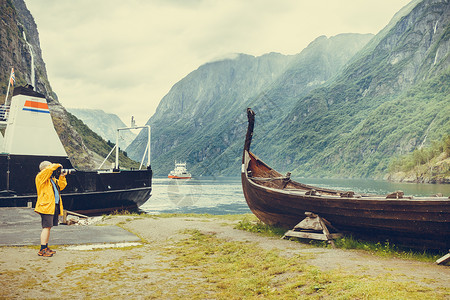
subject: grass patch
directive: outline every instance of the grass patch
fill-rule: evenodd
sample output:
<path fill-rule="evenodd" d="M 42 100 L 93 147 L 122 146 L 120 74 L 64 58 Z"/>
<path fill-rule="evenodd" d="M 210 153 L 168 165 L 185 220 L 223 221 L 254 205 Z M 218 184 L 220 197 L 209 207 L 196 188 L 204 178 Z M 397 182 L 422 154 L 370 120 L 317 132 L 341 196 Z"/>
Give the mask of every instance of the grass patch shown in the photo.
<path fill-rule="evenodd" d="M 382 242 L 373 242 L 361 240 L 356 238 L 352 236 L 345 236 L 340 238 L 335 241 L 335 245 L 339 248 L 344 249 L 355 249 L 368 251 L 377 255 L 384 257 L 393 257 L 405 259 L 410 259 L 427 262 L 434 262 L 446 253 L 436 253 L 436 251 L 425 251 L 421 252 L 413 249 L 399 247 L 393 244 L 388 241 Z"/>
<path fill-rule="evenodd" d="M 335 240 L 335 247 L 341 249 L 350 249 L 363 250 L 382 257 L 393 257 L 405 259 L 410 259 L 427 262 L 433 262 L 446 254 L 446 252 L 426 251 L 421 252 L 413 249 L 399 247 L 387 241 L 383 242 L 375 242 L 358 239 L 352 236 L 345 236 Z M 256 217 L 252 218 L 244 217 L 234 228 L 260 234 L 267 236 L 271 236 L 282 237 L 287 230 L 283 228 L 275 226 L 267 225 L 256 219 Z M 331 247 L 326 241 L 315 241 L 296 239 L 292 239 L 302 243 L 307 243 L 317 247 Z"/>
<path fill-rule="evenodd" d="M 252 216 L 244 216 L 244 217 L 234 228 L 238 229 L 255 233 L 259 233 L 264 235 L 267 236 L 277 236 L 282 237 L 286 231 L 286 229 L 284 228 L 275 226 L 267 225 L 259 221 L 256 217 Z"/>
<path fill-rule="evenodd" d="M 248 298 L 281 299 L 317 299 L 321 298 L 360 299 L 378 299 L 382 298 L 405 299 L 444 298 L 445 290 L 440 291 L 422 287 L 410 282 L 403 282 L 391 275 L 375 276 L 348 274 L 338 271 L 324 272 L 308 265 L 302 256 L 287 257 L 280 255 L 279 250 L 263 250 L 254 243 L 244 242 L 230 242 L 219 239 L 213 234 L 204 234 L 197 230 L 187 230 L 182 233 L 190 235 L 186 239 L 179 242 L 174 246 L 166 248 L 165 252 L 170 255 L 169 261 L 172 267 L 178 270 L 194 270 L 201 273 L 204 280 L 194 286 L 183 287 L 191 298 L 201 297 L 220 299 L 244 299 Z"/>
<path fill-rule="evenodd" d="M 132 216 L 137 217 L 135 216 L 140 216 L 145 215 L 137 211 L 130 211 L 126 209 L 123 210 L 116 210 L 114 211 L 109 215 L 114 216 Z"/>
<path fill-rule="evenodd" d="M 426 262 L 434 262 L 448 252 L 426 251 L 422 251 L 401 247 L 387 241 L 381 241 L 375 242 L 356 238 L 350 235 L 335 240 L 335 246 L 340 249 L 359 250 L 365 251 L 383 257 L 392 257 L 405 259 L 409 259 Z M 284 228 L 265 224 L 260 221 L 252 214 L 228 215 L 194 214 L 181 214 L 173 213 L 169 214 L 151 215 L 143 213 L 141 214 L 132 213 L 125 211 L 124 214 L 117 213 L 116 215 L 137 216 L 144 218 L 169 218 L 178 217 L 211 219 L 212 218 L 237 222 L 235 228 L 237 229 L 272 237 L 282 237 L 287 230 Z M 331 247 L 328 243 L 319 241 L 308 241 L 299 239 L 295 239 L 296 241 L 309 244 L 318 247 Z M 127 230 L 129 230 L 120 225 L 126 224 L 122 221 L 119 226 Z M 124 221 L 130 221 L 128 219 Z"/>

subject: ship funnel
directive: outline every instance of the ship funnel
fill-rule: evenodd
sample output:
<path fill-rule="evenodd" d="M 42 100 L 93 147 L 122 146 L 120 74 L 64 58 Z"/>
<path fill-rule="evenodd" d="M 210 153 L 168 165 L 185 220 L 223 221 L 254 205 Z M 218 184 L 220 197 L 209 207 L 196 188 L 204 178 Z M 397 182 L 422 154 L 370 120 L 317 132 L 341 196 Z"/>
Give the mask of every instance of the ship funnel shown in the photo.
<path fill-rule="evenodd" d="M 4 140 L 4 147 L 3 152 L 14 155 L 23 155 L 56 156 L 67 157 L 65 150 L 55 130 L 46 99 L 42 94 L 38 93 L 27 87 L 16 87 L 11 102 L 10 110 L 8 119 L 6 120 L 7 124 Z"/>

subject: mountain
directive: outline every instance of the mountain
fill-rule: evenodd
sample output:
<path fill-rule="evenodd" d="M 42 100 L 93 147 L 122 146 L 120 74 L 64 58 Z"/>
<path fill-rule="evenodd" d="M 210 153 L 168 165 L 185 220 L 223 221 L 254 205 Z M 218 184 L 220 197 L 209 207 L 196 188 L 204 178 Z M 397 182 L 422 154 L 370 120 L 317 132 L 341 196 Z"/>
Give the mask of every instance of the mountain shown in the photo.
<path fill-rule="evenodd" d="M 33 84 L 36 91 L 44 95 L 47 100 L 55 128 L 72 163 L 77 168 L 82 169 L 95 168 L 113 147 L 103 140 L 80 121 L 69 113 L 60 103 L 56 94 L 52 89 L 48 78 L 40 47 L 39 35 L 35 21 L 23 0 L 0 0 L 0 100 L 4 104 L 11 67 L 15 72 L 16 86 Z M 121 153 L 120 161 L 123 166 L 131 166 L 135 164 Z"/>
<path fill-rule="evenodd" d="M 257 114 L 253 146 L 255 153 L 281 171 L 288 171 L 297 176 L 358 177 L 382 177 L 393 158 L 440 139 L 450 131 L 449 64 L 449 6 L 447 0 L 415 0 L 400 10 L 377 36 L 363 35 L 339 35 L 331 38 L 319 37 L 300 53 L 285 60 L 281 54 L 253 57 L 244 55 L 203 65 L 176 84 L 162 100 L 155 114 L 148 122 L 152 127 L 152 164 L 157 174 L 166 175 L 175 160 L 187 160 L 193 175 L 238 175 L 242 145 L 246 129 L 245 108 L 251 106 Z M 146 134 L 141 132 L 127 151 L 133 158 L 144 151 Z"/>
<path fill-rule="evenodd" d="M 286 113 L 295 105 L 296 99 L 311 90 L 324 84 L 339 72 L 348 60 L 369 41 L 372 35 L 344 34 L 331 38 L 319 37 L 300 53 L 293 56 L 287 56 L 276 53 L 271 53 L 258 57 L 242 54 L 237 54 L 231 58 L 204 64 L 174 85 L 167 95 L 162 99 L 155 113 L 147 123 L 152 127 L 152 166 L 157 175 L 168 174 L 175 160 L 186 160 L 193 175 L 215 175 L 236 173 L 236 167 L 240 156 L 236 146 L 241 143 L 245 130 L 245 120 L 243 112 L 250 103 L 272 112 L 274 120 Z M 147 137 L 146 133 L 141 132 L 133 143 L 126 149 L 131 158 L 138 159 L 145 150 Z"/>
<path fill-rule="evenodd" d="M 263 56 L 258 57 L 242 54 L 237 54 L 223 60 L 208 63 L 199 67 L 173 86 L 169 92 L 161 101 L 155 113 L 147 123 L 152 127 L 152 168 L 160 174 L 168 173 L 172 167 L 175 160 L 186 160 L 191 169 L 194 164 L 204 160 L 211 156 L 215 156 L 221 146 L 210 138 L 211 132 L 222 126 L 225 122 L 235 122 L 231 120 L 238 114 L 230 115 L 230 111 L 239 111 L 240 102 L 246 101 L 265 86 L 269 84 L 281 74 L 294 57 L 271 53 Z M 130 157 L 134 159 L 139 159 L 144 151 L 147 139 L 147 133 L 142 131 L 135 140 L 126 150 Z M 230 135 L 230 142 L 234 139 Z"/>
<path fill-rule="evenodd" d="M 94 109 L 67 108 L 68 111 L 79 119 L 83 121 L 88 127 L 98 134 L 104 139 L 113 143 L 116 143 L 117 135 L 117 129 L 127 127 L 117 115 L 109 113 L 102 111 L 104 110 Z M 120 131 L 119 142 L 120 147 L 124 149 L 135 139 L 137 135 L 131 131 L 128 130 L 124 131 Z"/>
<path fill-rule="evenodd" d="M 450 131 L 450 60 L 449 56 L 450 42 L 450 7 L 447 0 L 425 0 L 414 4 L 405 15 L 397 16 L 395 24 L 391 24 L 370 42 L 329 85 L 316 89 L 304 97 L 298 99 L 296 105 L 274 130 L 268 132 L 259 130 L 256 124 L 254 150 L 270 164 L 285 171 L 292 171 L 294 175 L 315 176 L 361 177 L 382 177 L 392 157 L 409 152 L 420 146 L 440 139 Z"/>
<path fill-rule="evenodd" d="M 300 54 L 296 55 L 293 61 L 283 74 L 258 96 L 253 98 L 250 103 L 256 110 L 260 111 L 266 108 L 272 111 L 272 115 L 277 112 L 281 113 L 276 115 L 277 119 L 281 117 L 292 109 L 298 99 L 315 89 L 322 86 L 328 81 L 339 73 L 349 60 L 364 46 L 372 39 L 373 34 L 341 34 L 328 38 L 324 35 L 317 38 L 304 49 Z"/>

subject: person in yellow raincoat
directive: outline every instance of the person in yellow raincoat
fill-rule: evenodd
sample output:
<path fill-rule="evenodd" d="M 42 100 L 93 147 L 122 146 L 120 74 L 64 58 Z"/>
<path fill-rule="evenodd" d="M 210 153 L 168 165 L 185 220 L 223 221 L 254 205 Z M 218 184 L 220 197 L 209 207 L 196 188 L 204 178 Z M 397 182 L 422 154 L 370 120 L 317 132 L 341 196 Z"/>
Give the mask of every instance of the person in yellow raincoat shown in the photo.
<path fill-rule="evenodd" d="M 63 206 L 60 194 L 60 191 L 66 187 L 67 182 L 65 177 L 66 173 L 61 173 L 62 165 L 49 162 L 50 161 L 42 161 L 39 166 L 40 170 L 35 179 L 38 198 L 36 204 L 35 211 L 41 215 L 42 230 L 40 238 L 41 242 L 41 248 L 38 254 L 39 256 L 50 257 L 57 252 L 48 248 L 48 243 L 50 236 L 50 229 L 54 226 L 58 226 L 58 216 L 63 214 Z"/>

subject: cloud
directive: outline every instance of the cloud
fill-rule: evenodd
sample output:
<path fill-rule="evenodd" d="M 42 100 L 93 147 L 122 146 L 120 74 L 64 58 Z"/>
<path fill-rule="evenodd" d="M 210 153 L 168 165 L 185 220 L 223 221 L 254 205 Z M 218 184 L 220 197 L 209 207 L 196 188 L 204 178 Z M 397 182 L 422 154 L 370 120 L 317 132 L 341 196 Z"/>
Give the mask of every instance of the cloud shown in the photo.
<path fill-rule="evenodd" d="M 383 28 L 400 8 L 407 4 L 408 0 L 343 0 L 339 1 L 329 0 L 308 1 L 304 0 L 149 0 L 95 0 L 26 0 L 27 5 L 35 19 L 39 30 L 42 50 L 51 84 L 64 106 L 102 109 L 107 112 L 114 113 L 127 122 L 133 114 L 142 125 L 154 112 L 159 102 L 175 83 L 202 64 L 233 53 L 244 53 L 257 56 L 270 52 L 289 54 L 298 53 L 319 35 L 330 36 L 345 32 L 376 33 Z"/>

